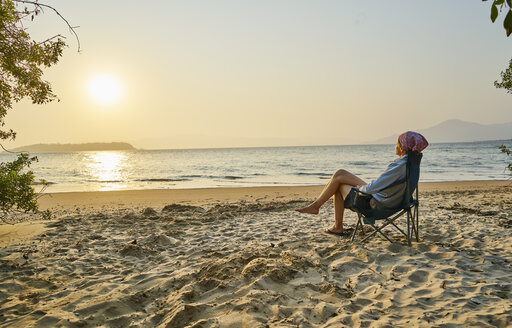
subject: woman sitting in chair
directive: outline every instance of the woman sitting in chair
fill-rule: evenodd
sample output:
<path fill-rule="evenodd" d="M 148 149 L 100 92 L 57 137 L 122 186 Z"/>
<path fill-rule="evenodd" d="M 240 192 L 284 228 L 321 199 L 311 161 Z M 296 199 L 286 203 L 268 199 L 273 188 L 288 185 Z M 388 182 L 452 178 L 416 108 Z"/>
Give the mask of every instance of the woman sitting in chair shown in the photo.
<path fill-rule="evenodd" d="M 332 177 L 318 198 L 312 203 L 306 207 L 295 210 L 301 213 L 318 214 L 321 206 L 334 195 L 335 222 L 333 226 L 324 230 L 324 232 L 339 235 L 344 235 L 343 223 L 344 209 L 344 200 L 352 193 L 357 192 L 351 188 L 356 188 L 363 192 L 372 196 L 369 204 L 371 208 L 378 209 L 392 208 L 398 206 L 403 199 L 406 187 L 405 179 L 406 175 L 407 151 L 413 151 L 419 153 L 428 146 L 427 140 L 419 133 L 409 131 L 399 135 L 394 153 L 400 157 L 389 165 L 386 171 L 377 179 L 367 183 L 360 178 L 349 172 L 342 169 L 337 171 Z M 404 180 L 400 183 L 396 183 L 402 180 Z M 380 191 L 385 188 L 385 191 Z"/>

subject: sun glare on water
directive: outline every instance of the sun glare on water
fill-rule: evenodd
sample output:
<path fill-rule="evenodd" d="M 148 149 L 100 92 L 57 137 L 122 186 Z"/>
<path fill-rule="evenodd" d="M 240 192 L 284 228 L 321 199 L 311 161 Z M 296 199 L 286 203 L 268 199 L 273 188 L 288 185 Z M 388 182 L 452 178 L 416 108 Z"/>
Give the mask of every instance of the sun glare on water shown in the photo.
<path fill-rule="evenodd" d="M 104 74 L 102 75 L 98 75 L 92 78 L 89 82 L 89 93 L 93 100 L 103 105 L 109 105 L 114 103 L 118 101 L 121 95 L 121 86 L 118 80 L 114 77 L 110 75 Z"/>
<path fill-rule="evenodd" d="M 118 188 L 120 183 L 123 183 L 126 178 L 127 160 L 128 160 L 126 155 L 120 152 L 92 152 L 87 154 L 85 161 L 87 168 L 87 172 L 91 181 L 98 182 L 102 184 L 99 190 L 114 190 Z"/>

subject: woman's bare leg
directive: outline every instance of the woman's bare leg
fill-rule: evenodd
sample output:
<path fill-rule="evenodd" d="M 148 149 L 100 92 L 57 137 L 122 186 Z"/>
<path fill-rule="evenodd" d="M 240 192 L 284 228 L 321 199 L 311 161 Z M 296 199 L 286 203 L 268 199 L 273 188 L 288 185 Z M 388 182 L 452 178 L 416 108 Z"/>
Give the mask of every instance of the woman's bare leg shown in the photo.
<path fill-rule="evenodd" d="M 354 187 L 360 185 L 366 185 L 367 183 L 363 180 L 349 172 L 345 170 L 338 170 L 332 177 L 318 198 L 312 203 L 306 207 L 297 210 L 298 212 L 303 213 L 314 214 L 318 214 L 321 206 L 336 193 L 340 189 L 341 185 L 348 185 Z"/>
<path fill-rule="evenodd" d="M 325 230 L 325 232 L 343 233 L 344 229 L 343 230 L 344 206 L 344 200 L 352 187 L 354 187 L 350 185 L 342 184 L 339 189 L 335 192 L 334 196 L 334 200 L 335 220 L 334 225 L 330 228 Z"/>

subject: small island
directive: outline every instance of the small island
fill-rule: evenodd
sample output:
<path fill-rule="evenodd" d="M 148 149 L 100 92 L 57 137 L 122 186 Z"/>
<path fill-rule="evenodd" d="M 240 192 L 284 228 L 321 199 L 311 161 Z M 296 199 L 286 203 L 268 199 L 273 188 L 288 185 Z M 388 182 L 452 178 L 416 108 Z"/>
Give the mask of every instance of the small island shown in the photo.
<path fill-rule="evenodd" d="M 19 152 L 31 152 L 35 153 L 48 152 L 66 152 L 89 151 L 116 151 L 137 150 L 131 144 L 123 142 L 112 142 L 108 143 L 92 143 L 70 144 L 36 144 L 19 147 L 10 151 Z"/>

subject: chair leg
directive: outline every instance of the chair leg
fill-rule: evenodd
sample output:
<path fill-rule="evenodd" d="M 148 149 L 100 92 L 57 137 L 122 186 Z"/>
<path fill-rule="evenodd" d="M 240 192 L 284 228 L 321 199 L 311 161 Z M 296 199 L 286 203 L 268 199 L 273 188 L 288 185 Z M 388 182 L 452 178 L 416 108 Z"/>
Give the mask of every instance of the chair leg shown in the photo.
<path fill-rule="evenodd" d="M 361 243 L 368 239 L 377 233 L 379 233 L 384 236 L 387 240 L 392 243 L 394 242 L 381 231 L 390 224 L 394 226 L 404 235 L 407 235 L 404 231 L 394 224 L 395 219 L 396 220 L 403 215 L 406 214 L 406 211 L 402 211 L 396 215 L 391 219 L 386 220 L 386 222 L 380 226 L 378 227 L 375 225 L 370 225 L 374 230 L 373 232 L 368 235 L 362 240 L 361 239 Z"/>
<path fill-rule="evenodd" d="M 381 231 L 381 229 L 384 227 L 376 227 L 375 225 L 371 225 L 375 231 L 374 231 L 370 234 L 361 240 L 361 243 L 368 239 L 377 233 L 379 233 L 386 239 L 391 243 L 394 243 L 388 236 Z"/>
<path fill-rule="evenodd" d="M 415 229 L 416 235 L 416 241 L 419 242 L 419 204 L 416 204 L 414 209 L 415 217 L 416 231 Z M 419 189 L 417 186 L 415 191 L 416 197 L 417 202 L 419 199 Z"/>
<path fill-rule="evenodd" d="M 386 222 L 379 227 L 373 224 L 369 225 L 375 230 L 364 237 L 359 243 L 362 243 L 373 236 L 378 233 L 382 235 L 386 239 L 393 244 L 393 241 L 382 231 L 387 225 L 392 225 L 407 238 L 408 246 L 411 247 L 413 237 L 415 236 L 417 241 L 419 241 L 419 235 L 418 210 L 416 206 L 412 211 L 411 208 L 402 211 L 390 219 L 386 220 Z M 406 213 L 407 215 L 407 232 L 404 231 L 393 222 Z M 363 229 L 364 225 L 362 219 L 362 215 L 358 212 L 358 220 L 350 241 L 353 242 L 356 234 L 359 228 Z"/>
<path fill-rule="evenodd" d="M 411 229 L 412 227 L 411 234 L 411 239 L 416 236 L 417 236 L 417 227 L 415 218 L 416 216 L 415 212 L 413 211 L 411 216 L 412 218 L 412 222 Z"/>
<path fill-rule="evenodd" d="M 395 224 L 394 221 L 395 221 L 404 214 L 407 213 L 404 211 L 402 211 L 399 213 L 394 217 L 390 219 L 387 219 L 385 224 L 384 224 L 380 227 L 381 229 L 385 227 L 390 224 L 391 224 L 404 235 L 406 235 L 406 233 Z"/>
<path fill-rule="evenodd" d="M 400 232 L 405 236 L 407 235 L 404 231 L 393 222 L 390 222 L 391 226 L 392 225 Z"/>
<path fill-rule="evenodd" d="M 416 241 L 419 242 L 419 205 L 416 205 L 415 208 L 415 212 L 416 228 Z"/>
<path fill-rule="evenodd" d="M 361 217 L 361 214 L 358 213 L 358 222 L 357 220 L 356 226 L 352 234 L 350 242 L 353 242 L 355 238 L 355 236 L 360 225 L 362 230 L 363 225 Z"/>
<path fill-rule="evenodd" d="M 411 247 L 412 245 L 411 241 L 412 237 L 412 233 L 413 233 L 411 228 L 411 219 L 413 219 L 411 213 L 410 209 L 408 209 L 407 212 L 407 238 L 408 246 Z M 412 222 L 413 225 L 415 223 L 413 222 Z"/>

